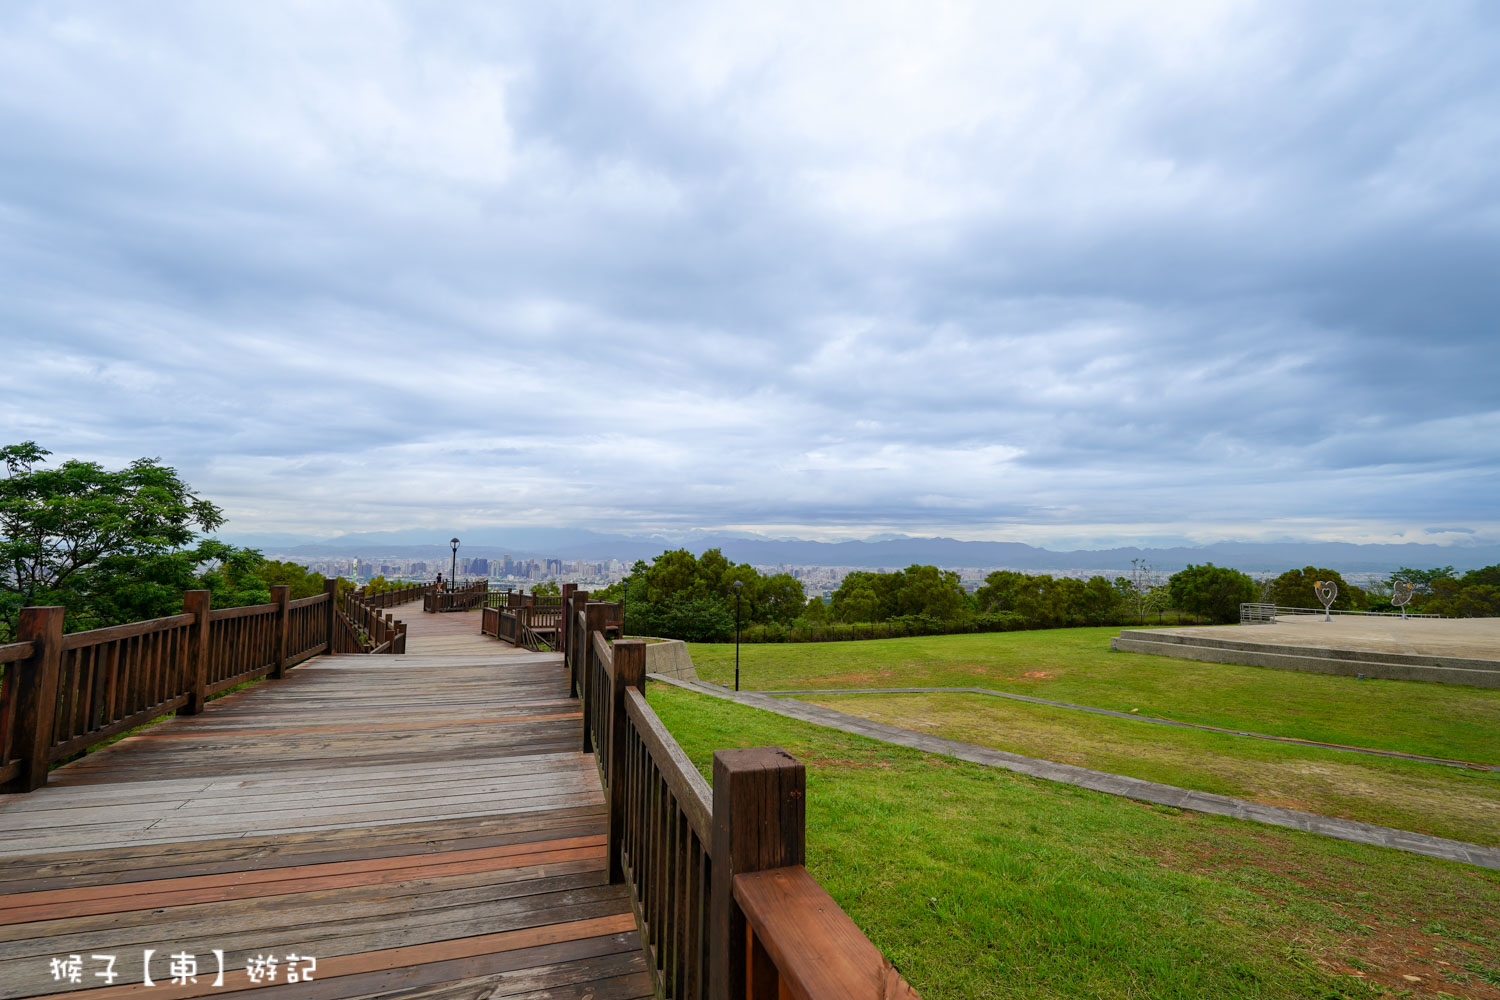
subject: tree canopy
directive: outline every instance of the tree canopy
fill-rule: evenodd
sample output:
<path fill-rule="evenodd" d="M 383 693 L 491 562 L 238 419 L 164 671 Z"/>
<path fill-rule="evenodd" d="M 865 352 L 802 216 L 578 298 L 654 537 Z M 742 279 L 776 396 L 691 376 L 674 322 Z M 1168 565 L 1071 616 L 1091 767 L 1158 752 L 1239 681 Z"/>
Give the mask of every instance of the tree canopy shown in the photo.
<path fill-rule="evenodd" d="M 736 609 L 736 581 L 742 586 L 738 593 L 740 622 L 745 625 L 774 623 L 785 624 L 797 618 L 808 601 L 802 583 L 788 573 L 763 575 L 751 565 L 731 563 L 719 549 L 711 549 L 698 556 L 685 549 L 666 550 L 649 564 L 638 560 L 627 578 L 595 595 L 604 600 L 626 600 L 627 632 L 701 641 L 723 638 L 733 633 Z"/>
<path fill-rule="evenodd" d="M 1232 623 L 1239 620 L 1239 604 L 1255 601 L 1258 595 L 1258 588 L 1252 579 L 1242 572 L 1208 563 L 1201 565 L 1191 564 L 1171 577 L 1168 583 L 1169 600 L 1176 609 L 1206 616 L 1218 623 Z"/>
<path fill-rule="evenodd" d="M 13 635 L 22 606 L 55 604 L 66 607 L 66 629 L 75 631 L 159 617 L 181 610 L 184 590 L 209 589 L 214 607 L 267 603 L 271 584 L 289 584 L 293 599 L 321 592 L 324 577 L 295 564 L 268 561 L 257 551 L 198 536 L 224 524 L 220 508 L 196 495 L 174 470 L 155 459 L 140 458 L 123 469 L 111 471 L 94 462 L 71 460 L 46 468 L 49 452 L 31 441 L 0 448 L 7 475 L 0 482 L 0 642 Z"/>
<path fill-rule="evenodd" d="M 1288 570 L 1270 582 L 1266 591 L 1266 600 L 1279 606 L 1293 608 L 1316 609 L 1322 606 L 1315 592 L 1315 584 L 1320 581 L 1331 581 L 1337 585 L 1337 594 L 1330 607 L 1339 610 L 1363 610 L 1367 603 L 1366 594 L 1363 590 L 1345 581 L 1339 573 L 1331 569 L 1308 566 L 1301 569 Z"/>

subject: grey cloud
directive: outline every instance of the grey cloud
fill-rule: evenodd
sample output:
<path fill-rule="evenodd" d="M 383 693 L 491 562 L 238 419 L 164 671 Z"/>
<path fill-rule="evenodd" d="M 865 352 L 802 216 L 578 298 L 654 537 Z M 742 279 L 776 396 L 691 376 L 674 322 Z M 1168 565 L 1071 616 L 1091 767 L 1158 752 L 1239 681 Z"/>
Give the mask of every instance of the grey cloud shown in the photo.
<path fill-rule="evenodd" d="M 228 507 L 238 530 L 382 529 L 460 518 L 638 527 L 801 526 L 814 533 L 944 526 L 945 532 L 1123 541 L 1189 532 L 1312 532 L 1355 523 L 1382 537 L 1424 533 L 1437 517 L 1495 536 L 1497 316 L 1497 19 L 1487 6 L 1131 9 L 978 6 L 913 21 L 902 8 L 806 12 L 764 4 L 708 11 L 449 5 L 440 18 L 412 4 L 185 9 L 86 3 L 11 6 L 0 19 L 0 223 L 0 414 L 13 435 L 92 457 L 161 454 Z"/>

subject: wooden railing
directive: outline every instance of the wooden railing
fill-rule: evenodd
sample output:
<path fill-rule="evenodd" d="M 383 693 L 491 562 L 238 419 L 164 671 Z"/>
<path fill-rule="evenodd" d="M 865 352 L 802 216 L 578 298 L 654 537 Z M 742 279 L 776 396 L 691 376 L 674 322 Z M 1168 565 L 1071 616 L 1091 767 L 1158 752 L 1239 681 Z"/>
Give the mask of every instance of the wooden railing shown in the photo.
<path fill-rule="evenodd" d="M 17 635 L 22 641 L 0 647 L 0 791 L 30 791 L 46 783 L 49 766 L 171 712 L 200 713 L 211 696 L 265 676 L 281 678 L 290 667 L 329 649 L 336 634 L 335 580 L 328 580 L 323 593 L 291 602 L 287 586 L 272 586 L 272 604 L 212 610 L 208 591 L 187 591 L 182 614 L 65 635 L 63 607 L 22 608 Z"/>
<path fill-rule="evenodd" d="M 582 749 L 595 755 L 608 807 L 608 859 L 610 883 L 627 885 L 658 996 L 671 1000 L 791 998 L 797 1000 L 916 998 L 916 993 L 805 868 L 805 769 L 795 758 L 776 746 L 715 751 L 711 788 L 645 700 L 645 641 L 621 639 L 610 645 L 602 628 L 608 609 L 574 593 L 568 600 L 564 631 L 569 643 L 564 662 L 583 704 Z"/>
<path fill-rule="evenodd" d="M 387 592 L 370 597 L 362 590 L 345 590 L 340 599 L 340 626 L 333 653 L 402 654 L 406 651 L 407 626 L 403 621 L 395 620 L 390 612 L 382 613 L 382 609 L 405 601 L 391 601 L 380 603 L 385 594 L 402 592 Z M 410 588 L 414 593 L 430 594 L 434 588 Z"/>
<path fill-rule="evenodd" d="M 563 606 L 566 597 L 538 597 L 517 592 L 493 593 L 481 614 L 481 632 L 533 651 L 549 651 L 562 648 Z M 620 630 L 620 617 L 617 613 L 606 625 L 606 630 L 617 636 Z M 576 592 L 576 585 L 569 584 L 563 589 L 570 595 Z"/>
<path fill-rule="evenodd" d="M 413 601 L 423 597 L 427 593 L 436 589 L 437 584 L 413 584 L 408 586 L 385 591 L 372 595 L 366 594 L 364 600 L 372 608 L 387 608 Z"/>
<path fill-rule="evenodd" d="M 469 611 L 485 606 L 488 593 L 488 580 L 480 580 L 469 584 L 452 589 L 438 590 L 434 588 L 424 593 L 424 612 L 431 613 Z"/>
<path fill-rule="evenodd" d="M 20 668 L 16 664 L 32 657 L 35 645 L 31 640 L 0 645 L 0 699 L 0 787 L 9 786 L 21 772 L 22 758 L 18 757 L 15 742 L 15 730 L 17 711 L 17 686 L 16 679 Z"/>

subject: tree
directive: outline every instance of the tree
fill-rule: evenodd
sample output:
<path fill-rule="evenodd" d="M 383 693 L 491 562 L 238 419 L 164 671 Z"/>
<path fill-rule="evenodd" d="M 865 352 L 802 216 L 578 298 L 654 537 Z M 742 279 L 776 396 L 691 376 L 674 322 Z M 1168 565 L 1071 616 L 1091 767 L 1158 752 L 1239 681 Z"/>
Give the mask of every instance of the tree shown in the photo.
<path fill-rule="evenodd" d="M 1484 583 L 1467 584 L 1463 581 L 1447 578 L 1434 581 L 1432 593 L 1422 610 L 1448 617 L 1500 617 L 1500 587 Z"/>
<path fill-rule="evenodd" d="M 1315 592 L 1315 584 L 1320 581 L 1331 581 L 1337 585 L 1338 592 L 1330 608 L 1344 610 L 1364 609 L 1367 599 L 1361 589 L 1345 582 L 1337 572 L 1330 569 L 1307 566 L 1300 570 L 1289 570 L 1271 581 L 1266 593 L 1267 601 L 1282 607 L 1316 609 L 1322 606 Z"/>
<path fill-rule="evenodd" d="M 1217 623 L 1232 623 L 1238 621 L 1240 604 L 1254 601 L 1257 596 L 1257 584 L 1247 575 L 1234 569 L 1217 567 L 1210 563 L 1202 565 L 1191 565 L 1172 576 L 1168 582 L 1168 591 L 1171 604 L 1178 609 L 1208 617 Z"/>
<path fill-rule="evenodd" d="M 558 597 L 562 594 L 559 584 L 555 581 L 549 581 L 537 584 L 532 587 L 532 597 L 545 598 Z"/>
<path fill-rule="evenodd" d="M 90 628 L 115 622 L 117 615 L 147 609 L 159 612 L 165 594 L 173 593 L 179 610 L 184 581 L 189 584 L 198 560 L 184 550 L 200 531 L 212 531 L 224 521 L 220 508 L 194 495 L 173 469 L 154 459 L 138 459 L 123 470 L 110 471 L 93 462 L 69 460 L 53 468 L 43 468 L 48 451 L 29 441 L 0 449 L 7 475 L 0 483 L 0 640 L 13 635 L 21 606 L 59 603 L 69 607 L 69 629 Z"/>
<path fill-rule="evenodd" d="M 1115 582 L 1122 599 L 1138 619 L 1144 619 L 1148 614 L 1161 608 L 1167 600 L 1166 582 L 1163 574 L 1153 569 L 1148 562 L 1140 558 L 1133 558 L 1130 577 L 1118 577 Z"/>
<path fill-rule="evenodd" d="M 321 574 L 311 571 L 299 564 L 287 561 L 264 560 L 255 570 L 255 574 L 268 586 L 285 585 L 289 587 L 289 595 L 292 600 L 318 595 L 323 591 L 324 578 Z M 390 589 L 406 586 L 398 581 L 392 583 Z"/>
<path fill-rule="evenodd" d="M 758 605 L 766 621 L 788 625 L 804 612 L 808 602 L 801 582 L 789 574 L 781 573 L 762 579 L 758 589 Z"/>

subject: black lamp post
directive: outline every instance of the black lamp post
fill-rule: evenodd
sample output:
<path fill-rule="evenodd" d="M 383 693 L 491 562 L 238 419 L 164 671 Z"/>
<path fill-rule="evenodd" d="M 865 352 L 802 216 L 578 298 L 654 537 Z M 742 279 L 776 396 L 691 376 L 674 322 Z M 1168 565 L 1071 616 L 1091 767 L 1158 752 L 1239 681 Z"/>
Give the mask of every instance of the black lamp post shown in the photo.
<path fill-rule="evenodd" d="M 450 544 L 452 552 L 452 560 L 450 566 L 450 570 L 449 587 L 450 591 L 454 589 L 456 574 L 456 556 L 460 543 L 458 538 L 455 537 L 450 540 Z"/>
<path fill-rule="evenodd" d="M 736 596 L 735 629 L 735 688 L 737 693 L 740 689 L 740 649 L 741 627 L 741 598 L 743 586 L 743 581 L 735 580 L 732 585 Z"/>

